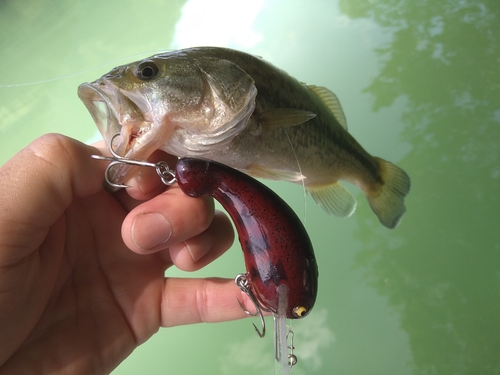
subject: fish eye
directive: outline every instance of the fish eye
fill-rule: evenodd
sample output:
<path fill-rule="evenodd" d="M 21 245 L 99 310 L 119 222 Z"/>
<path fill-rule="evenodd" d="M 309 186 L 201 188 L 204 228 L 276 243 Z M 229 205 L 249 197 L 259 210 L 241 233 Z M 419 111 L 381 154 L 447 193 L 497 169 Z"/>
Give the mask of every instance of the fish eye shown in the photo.
<path fill-rule="evenodd" d="M 302 306 L 298 306 L 294 308 L 293 308 L 292 312 L 295 317 L 300 318 L 304 317 L 308 313 L 308 309 L 306 307 Z"/>
<path fill-rule="evenodd" d="M 145 62 L 140 63 L 136 68 L 134 73 L 137 78 L 141 80 L 148 80 L 153 78 L 157 75 L 158 71 L 158 67 L 153 62 L 149 61 L 145 61 Z"/>

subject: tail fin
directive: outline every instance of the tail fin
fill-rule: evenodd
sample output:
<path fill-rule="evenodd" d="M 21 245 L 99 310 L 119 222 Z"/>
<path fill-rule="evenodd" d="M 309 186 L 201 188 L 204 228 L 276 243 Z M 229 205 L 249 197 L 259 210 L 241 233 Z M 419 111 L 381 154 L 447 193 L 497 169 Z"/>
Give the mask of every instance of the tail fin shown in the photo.
<path fill-rule="evenodd" d="M 404 203 L 404 198 L 408 193 L 410 189 L 410 178 L 404 171 L 395 165 L 389 162 L 379 158 L 375 158 L 379 163 L 381 177 L 384 182 L 379 189 L 367 195 L 367 198 L 372 209 L 376 214 L 382 224 L 389 228 L 395 228 L 399 223 L 406 210 Z"/>

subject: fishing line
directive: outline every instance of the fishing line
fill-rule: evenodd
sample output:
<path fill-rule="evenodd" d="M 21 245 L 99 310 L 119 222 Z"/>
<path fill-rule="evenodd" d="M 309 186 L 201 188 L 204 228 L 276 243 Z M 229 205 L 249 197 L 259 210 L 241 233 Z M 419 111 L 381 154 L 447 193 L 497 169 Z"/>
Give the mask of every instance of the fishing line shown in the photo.
<path fill-rule="evenodd" d="M 146 55 L 157 54 L 167 52 L 173 49 L 168 49 L 166 50 L 156 50 L 147 52 L 143 52 L 128 56 L 124 57 L 95 66 L 91 68 L 86 69 L 70 74 L 52 78 L 24 83 L 4 84 L 0 84 L 0 88 L 6 88 L 21 87 L 42 84 L 70 78 L 101 68 L 108 65 L 117 63 L 121 61 L 131 59 L 139 56 Z"/>
<path fill-rule="evenodd" d="M 305 187 L 304 177 L 302 173 L 301 167 L 294 147 L 288 134 L 286 129 L 284 127 L 284 131 L 290 145 L 296 161 L 300 175 L 302 176 L 301 181 L 303 189 L 304 197 L 304 217 L 303 222 L 306 223 L 307 213 L 307 191 Z"/>

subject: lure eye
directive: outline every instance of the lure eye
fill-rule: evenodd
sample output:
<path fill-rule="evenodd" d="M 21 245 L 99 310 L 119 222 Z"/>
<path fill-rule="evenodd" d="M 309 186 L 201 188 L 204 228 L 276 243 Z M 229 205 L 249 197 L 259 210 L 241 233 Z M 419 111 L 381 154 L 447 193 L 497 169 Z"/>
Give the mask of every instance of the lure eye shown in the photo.
<path fill-rule="evenodd" d="M 136 68 L 134 73 L 137 78 L 144 81 L 147 80 L 154 78 L 157 74 L 159 70 L 158 69 L 157 65 L 150 61 L 146 61 L 141 63 L 136 67 Z"/>
<path fill-rule="evenodd" d="M 298 318 L 301 318 L 308 314 L 308 310 L 306 307 L 302 306 L 296 306 L 292 311 L 293 315 Z"/>

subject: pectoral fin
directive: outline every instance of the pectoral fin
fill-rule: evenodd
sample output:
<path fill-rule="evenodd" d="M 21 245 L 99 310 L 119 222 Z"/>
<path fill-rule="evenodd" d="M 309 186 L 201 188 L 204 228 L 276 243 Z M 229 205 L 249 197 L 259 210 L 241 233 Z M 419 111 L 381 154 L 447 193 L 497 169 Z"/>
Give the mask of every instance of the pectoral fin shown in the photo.
<path fill-rule="evenodd" d="M 318 188 L 307 187 L 308 191 L 316 202 L 328 213 L 340 218 L 345 218 L 350 216 L 355 211 L 356 205 L 356 200 L 345 187 L 338 182 L 333 184 Z"/>
<path fill-rule="evenodd" d="M 282 128 L 290 127 L 302 124 L 315 117 L 317 115 L 312 112 L 298 109 L 284 108 L 278 108 L 274 109 L 268 110 L 262 112 L 258 114 L 258 120 L 261 125 L 263 130 L 272 130 Z"/>
<path fill-rule="evenodd" d="M 244 170 L 245 173 L 252 176 L 252 177 L 273 180 L 277 180 L 293 182 L 297 182 L 302 181 L 305 177 L 300 173 L 295 171 L 283 170 L 278 170 L 268 169 L 261 166 L 256 165 L 252 165 Z"/>

